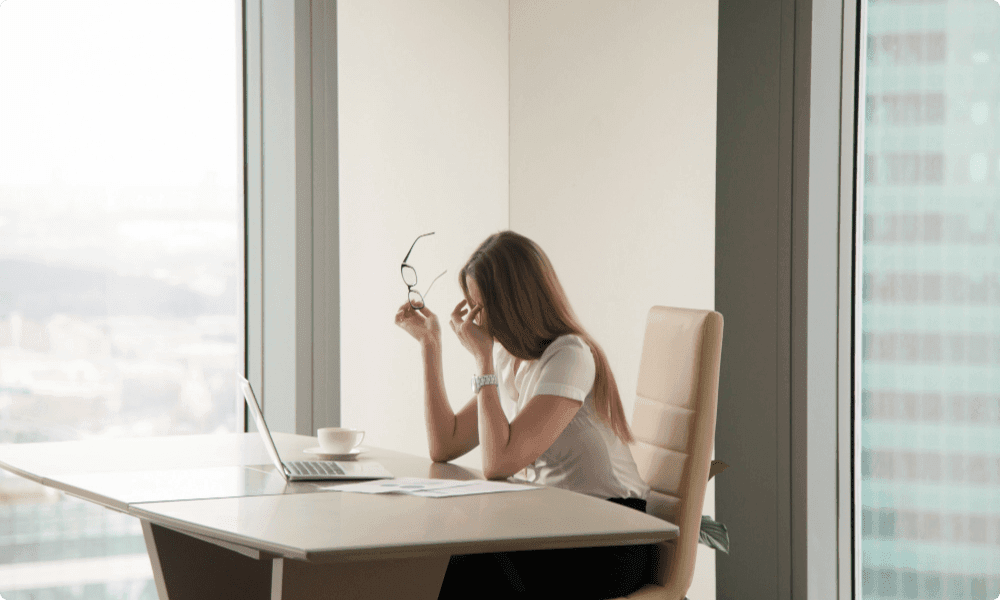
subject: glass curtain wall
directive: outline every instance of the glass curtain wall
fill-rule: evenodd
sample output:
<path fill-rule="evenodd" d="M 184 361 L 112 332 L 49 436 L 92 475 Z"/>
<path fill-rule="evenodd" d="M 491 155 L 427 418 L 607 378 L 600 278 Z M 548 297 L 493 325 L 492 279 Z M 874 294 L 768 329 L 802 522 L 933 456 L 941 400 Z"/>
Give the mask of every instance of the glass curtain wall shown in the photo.
<path fill-rule="evenodd" d="M 1000 222 L 1000 4 L 994 0 L 866 0 L 861 27 L 866 40 L 863 92 L 863 172 L 858 216 L 862 239 L 860 251 L 860 451 L 858 539 L 861 570 L 858 585 L 862 598 L 994 599 L 1000 596 Z"/>
<path fill-rule="evenodd" d="M 0 0 L 0 444 L 112 437 L 231 432 L 238 428 L 233 374 L 243 357 L 237 302 L 241 302 L 242 108 L 240 3 L 234 1 Z M 82 502 L 0 471 L 0 595 L 6 600 L 156 598 L 142 533 L 137 519 Z"/>

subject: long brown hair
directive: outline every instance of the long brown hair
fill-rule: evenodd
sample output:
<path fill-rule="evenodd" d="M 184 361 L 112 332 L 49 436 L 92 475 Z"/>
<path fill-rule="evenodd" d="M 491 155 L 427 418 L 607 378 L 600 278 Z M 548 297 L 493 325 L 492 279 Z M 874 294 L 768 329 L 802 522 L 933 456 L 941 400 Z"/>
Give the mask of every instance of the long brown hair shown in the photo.
<path fill-rule="evenodd" d="M 595 361 L 595 376 L 593 391 L 596 412 L 623 442 L 630 443 L 634 440 L 627 422 L 616 382 L 604 351 L 582 327 L 572 308 L 548 258 L 538 245 L 526 237 L 506 229 L 491 235 L 477 248 L 459 273 L 459 283 L 466 298 L 470 299 L 467 278 L 471 276 L 479 290 L 486 317 L 483 324 L 489 334 L 512 355 L 523 360 L 539 359 L 550 343 L 560 336 L 568 334 L 578 335 L 589 345 Z"/>

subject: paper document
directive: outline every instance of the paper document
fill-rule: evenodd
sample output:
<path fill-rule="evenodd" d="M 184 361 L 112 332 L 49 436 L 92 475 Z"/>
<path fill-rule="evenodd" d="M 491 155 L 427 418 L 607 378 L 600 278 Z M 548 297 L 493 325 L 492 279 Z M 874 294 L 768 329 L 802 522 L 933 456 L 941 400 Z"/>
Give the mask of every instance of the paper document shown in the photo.
<path fill-rule="evenodd" d="M 494 481 L 469 480 L 426 479 L 405 477 L 386 480 L 367 481 L 353 484 L 335 485 L 320 487 L 324 490 L 374 494 L 391 493 L 399 493 L 427 497 L 446 497 L 500 492 L 525 491 L 539 488 L 537 486 Z"/>

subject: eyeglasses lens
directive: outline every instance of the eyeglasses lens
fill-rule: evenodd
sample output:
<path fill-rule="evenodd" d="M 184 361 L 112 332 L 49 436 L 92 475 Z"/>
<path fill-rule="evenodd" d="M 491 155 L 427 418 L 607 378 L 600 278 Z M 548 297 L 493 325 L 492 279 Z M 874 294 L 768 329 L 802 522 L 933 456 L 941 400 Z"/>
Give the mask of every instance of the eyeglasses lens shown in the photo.
<path fill-rule="evenodd" d="M 401 269 L 402 275 L 404 281 L 407 286 L 411 286 L 416 285 L 417 280 L 417 276 L 415 270 L 411 267 L 407 265 L 403 265 Z"/>
<path fill-rule="evenodd" d="M 420 309 L 424 306 L 422 297 L 419 293 L 414 290 L 410 290 L 408 296 L 408 298 L 411 306 L 415 309 Z"/>

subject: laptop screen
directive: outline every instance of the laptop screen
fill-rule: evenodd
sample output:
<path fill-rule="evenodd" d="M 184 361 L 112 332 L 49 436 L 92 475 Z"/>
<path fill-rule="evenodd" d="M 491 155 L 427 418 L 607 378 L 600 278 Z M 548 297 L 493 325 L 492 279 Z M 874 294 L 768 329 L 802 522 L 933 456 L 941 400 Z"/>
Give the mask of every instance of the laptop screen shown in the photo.
<path fill-rule="evenodd" d="M 240 387 L 248 407 L 253 416 L 258 430 L 264 442 L 264 444 L 276 467 L 283 476 L 287 478 L 284 467 L 278 453 L 275 445 L 264 420 L 261 410 L 249 383 L 244 377 L 238 375 Z"/>

